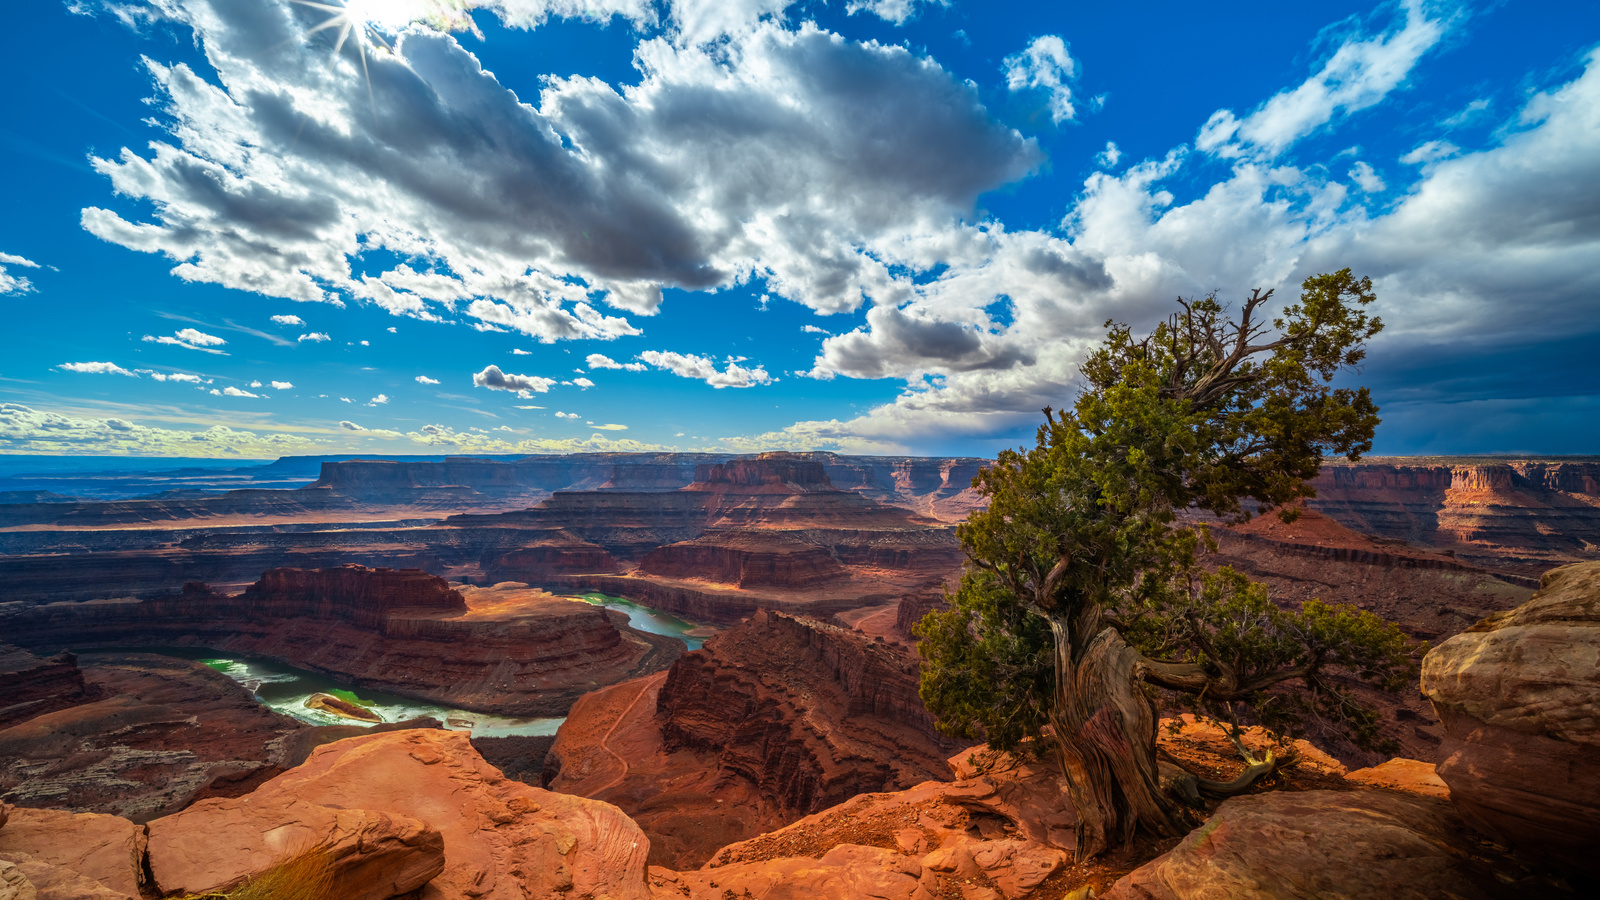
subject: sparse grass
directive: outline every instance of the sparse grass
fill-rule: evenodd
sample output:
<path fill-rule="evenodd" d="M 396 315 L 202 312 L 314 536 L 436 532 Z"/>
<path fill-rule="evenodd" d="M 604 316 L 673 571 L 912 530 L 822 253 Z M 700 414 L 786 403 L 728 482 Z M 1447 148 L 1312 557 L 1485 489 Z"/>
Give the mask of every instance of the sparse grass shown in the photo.
<path fill-rule="evenodd" d="M 317 848 L 292 855 L 230 891 L 176 897 L 171 900 L 336 900 L 333 893 L 333 867 L 331 858 L 325 849 Z"/>

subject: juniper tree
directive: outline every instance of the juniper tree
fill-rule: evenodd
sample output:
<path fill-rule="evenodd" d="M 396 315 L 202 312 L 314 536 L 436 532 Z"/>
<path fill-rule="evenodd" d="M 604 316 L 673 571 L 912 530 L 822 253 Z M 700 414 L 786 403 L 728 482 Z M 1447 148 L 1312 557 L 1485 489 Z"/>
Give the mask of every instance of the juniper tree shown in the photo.
<path fill-rule="evenodd" d="M 1260 586 L 1233 570 L 1204 571 L 1197 560 L 1211 542 L 1203 518 L 1237 523 L 1270 508 L 1289 521 L 1327 454 L 1356 459 L 1370 448 L 1379 412 L 1366 388 L 1334 387 L 1335 375 L 1358 366 L 1382 322 L 1364 310 L 1374 299 L 1370 281 L 1346 270 L 1305 279 L 1300 300 L 1269 321 L 1260 314 L 1274 292 L 1253 290 L 1233 319 L 1215 294 L 1189 301 L 1142 339 L 1125 325 L 1107 321 L 1108 335 L 1082 366 L 1082 390 L 1070 410 L 1046 410 L 1033 449 L 1004 452 L 972 482 L 989 502 L 958 528 L 968 563 L 947 612 L 931 612 L 919 626 L 923 698 L 946 732 L 1012 750 L 1031 737 L 1058 759 L 1077 812 L 1079 859 L 1091 857 L 1142 828 L 1162 836 L 1180 833 L 1186 819 L 1180 800 L 1163 791 L 1156 756 L 1157 698 L 1183 698 L 1200 713 L 1224 721 L 1249 767 L 1234 783 L 1188 781 L 1215 796 L 1238 791 L 1283 761 L 1255 758 L 1238 739 L 1239 723 L 1247 718 L 1290 733 L 1313 717 L 1342 728 L 1364 747 L 1379 743 L 1378 714 L 1349 689 L 1353 678 L 1396 690 L 1412 670 L 1413 648 L 1395 626 L 1359 609 L 1310 601 L 1297 610 L 1279 608 Z"/>

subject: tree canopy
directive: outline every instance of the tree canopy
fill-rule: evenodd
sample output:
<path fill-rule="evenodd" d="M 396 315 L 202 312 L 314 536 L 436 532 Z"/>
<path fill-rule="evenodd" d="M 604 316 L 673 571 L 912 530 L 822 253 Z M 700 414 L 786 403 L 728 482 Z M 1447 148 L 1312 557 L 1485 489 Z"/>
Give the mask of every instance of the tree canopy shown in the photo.
<path fill-rule="evenodd" d="M 969 563 L 947 611 L 930 613 L 920 625 L 924 700 L 946 731 L 1012 750 L 1029 737 L 1054 750 L 1064 769 L 1079 816 L 1079 857 L 1090 856 L 1139 827 L 1173 834 L 1182 814 L 1160 788 L 1155 755 L 1155 690 L 1236 728 L 1246 719 L 1293 732 L 1313 717 L 1342 728 L 1363 746 L 1378 744 L 1378 714 L 1348 689 L 1353 677 L 1393 690 L 1411 674 L 1414 648 L 1395 626 L 1359 609 L 1310 601 L 1295 611 L 1273 604 L 1264 587 L 1229 569 L 1206 571 L 1198 562 L 1211 543 L 1205 521 L 1239 522 L 1270 508 L 1290 521 L 1326 455 L 1356 459 L 1370 448 L 1379 413 L 1366 387 L 1334 387 L 1335 375 L 1358 366 L 1382 322 L 1364 311 L 1374 298 L 1370 281 L 1346 270 L 1305 279 L 1300 299 L 1268 322 L 1258 315 L 1273 293 L 1253 290 L 1233 320 L 1215 294 L 1179 302 L 1179 310 L 1140 339 L 1125 325 L 1108 321 L 1106 338 L 1082 365 L 1082 389 L 1069 410 L 1046 409 L 1033 449 L 1005 451 L 972 482 L 989 502 L 958 528 Z M 1248 763 L 1267 771 L 1274 762 L 1254 759 L 1239 745 Z"/>

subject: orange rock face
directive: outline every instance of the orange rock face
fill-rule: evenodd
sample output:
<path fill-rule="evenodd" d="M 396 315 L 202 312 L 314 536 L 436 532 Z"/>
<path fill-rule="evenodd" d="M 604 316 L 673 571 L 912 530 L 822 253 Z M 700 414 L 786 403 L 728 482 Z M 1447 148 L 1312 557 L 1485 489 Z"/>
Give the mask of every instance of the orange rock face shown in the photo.
<path fill-rule="evenodd" d="M 348 900 L 384 900 L 413 892 L 441 873 L 445 866 L 444 840 L 439 830 L 413 818 L 367 809 L 332 808 L 289 792 L 270 790 L 271 784 L 244 798 L 203 800 L 181 812 L 149 823 L 149 864 L 157 888 L 164 893 L 197 894 L 229 890 L 255 875 L 302 852 L 317 848 L 327 853 L 333 869 L 333 895 Z"/>
<path fill-rule="evenodd" d="M 438 731 L 403 731 L 344 740 L 318 748 L 303 765 L 269 782 L 249 797 L 227 803 L 267 806 L 307 803 L 336 810 L 358 810 L 421 822 L 443 836 L 443 870 L 421 890 L 420 900 L 523 900 L 528 897 L 612 897 L 618 900 L 647 900 L 644 871 L 649 842 L 632 821 L 609 804 L 553 793 L 508 780 L 474 751 L 464 733 Z M 161 822 L 152 823 L 152 844 L 156 844 Z"/>
<path fill-rule="evenodd" d="M 33 876 L 45 875 L 62 886 L 70 886 L 79 875 L 118 897 L 141 897 L 140 887 L 145 883 L 143 867 L 146 839 L 144 828 L 117 816 L 87 813 L 77 814 L 53 810 L 15 808 L 0 828 L 0 859 L 19 864 L 25 859 L 59 870 L 53 874 L 40 867 L 32 867 Z M 34 888 L 43 887 L 34 877 Z M 56 896 L 73 896 L 67 892 Z"/>

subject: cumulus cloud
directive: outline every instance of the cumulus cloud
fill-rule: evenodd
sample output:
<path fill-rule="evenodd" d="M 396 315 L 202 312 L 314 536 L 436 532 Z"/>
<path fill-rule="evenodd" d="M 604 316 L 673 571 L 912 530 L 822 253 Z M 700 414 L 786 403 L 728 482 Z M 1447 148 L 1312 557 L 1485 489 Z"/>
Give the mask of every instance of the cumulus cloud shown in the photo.
<path fill-rule="evenodd" d="M 376 406 L 385 404 L 389 402 L 387 395 L 380 393 L 371 399 L 368 404 L 370 406 Z"/>
<path fill-rule="evenodd" d="M 16 404 L 0 403 L 0 449 L 13 453 L 60 454 L 92 454 L 147 456 L 235 456 L 243 458 L 274 458 L 282 455 L 315 453 L 323 449 L 326 441 L 315 437 L 237 429 L 220 423 L 201 430 L 189 430 L 149 427 L 118 417 L 102 418 L 67 415 Z"/>
<path fill-rule="evenodd" d="M 259 399 L 260 395 L 232 386 L 228 386 L 220 390 L 214 388 L 209 391 L 212 396 L 223 396 L 253 398 Z"/>
<path fill-rule="evenodd" d="M 1460 153 L 1460 148 L 1448 141 L 1442 140 L 1430 140 L 1419 145 L 1399 158 L 1400 163 L 1411 165 L 1428 165 L 1451 157 Z"/>
<path fill-rule="evenodd" d="M 306 322 L 297 315 L 273 315 L 270 320 L 276 324 L 289 326 L 304 327 Z"/>
<path fill-rule="evenodd" d="M 522 393 L 547 393 L 552 386 L 558 383 L 556 379 L 533 376 L 503 373 L 496 365 L 489 365 L 483 370 L 473 375 L 473 385 L 490 389 Z"/>
<path fill-rule="evenodd" d="M 816 334 L 832 334 L 828 330 L 815 325 L 807 324 L 801 328 L 803 333 Z"/>
<path fill-rule="evenodd" d="M 437 385 L 441 383 L 440 381 L 423 375 L 415 376 L 415 382 L 426 385 Z"/>
<path fill-rule="evenodd" d="M 1362 191 L 1369 194 L 1382 192 L 1387 189 L 1387 184 L 1371 165 L 1363 161 L 1357 161 L 1347 173 L 1347 177 L 1351 178 Z"/>
<path fill-rule="evenodd" d="M 905 232 L 941 227 L 971 213 L 977 195 L 1030 173 L 1043 158 L 1035 144 L 986 114 L 975 87 L 901 46 L 850 41 L 806 23 L 792 28 L 770 16 L 709 45 L 654 37 L 637 49 L 638 83 L 618 88 L 592 78 L 551 78 L 533 104 L 522 103 L 449 34 L 414 29 L 396 37 L 394 52 L 372 55 L 364 72 L 353 41 L 329 62 L 335 34 L 311 31 L 327 13 L 283 0 L 195 0 L 170 11 L 193 30 L 219 82 L 183 65 L 148 64 L 171 140 L 92 162 L 117 192 L 150 203 L 153 214 L 139 222 L 98 206 L 83 210 L 83 226 L 106 241 L 173 258 L 177 277 L 303 301 L 354 300 L 412 317 L 457 315 L 547 341 L 638 334 L 626 317 L 600 312 L 599 304 L 642 316 L 657 309 L 663 285 L 699 290 L 764 277 L 774 293 L 825 311 L 848 310 L 897 288 L 906 279 L 880 251 L 898 244 Z M 674 4 L 670 16 L 688 34 L 691 15 L 788 6 L 747 2 Z M 429 266 L 356 275 L 350 260 L 379 249 Z M 575 3 L 499 3 L 531 20 L 578 11 Z M 872 4 L 891 18 L 909 13 L 910 3 Z M 383 124 L 401 119 L 411 124 L 400 132 Z"/>
<path fill-rule="evenodd" d="M 593 353 L 586 356 L 586 364 L 590 370 L 605 369 L 636 371 L 645 371 L 648 367 L 642 363 L 635 362 L 623 363 L 618 362 L 602 354 Z"/>
<path fill-rule="evenodd" d="M 1114 142 L 1108 141 L 1104 149 L 1095 156 L 1095 162 L 1103 168 L 1116 168 L 1122 156 L 1122 152 Z"/>
<path fill-rule="evenodd" d="M 1077 75 L 1077 67 L 1068 50 L 1066 42 L 1058 35 L 1046 35 L 1035 38 L 1022 52 L 1004 58 L 1003 69 L 1008 87 L 1012 92 L 1028 90 L 1038 91 L 1044 96 L 1052 121 L 1058 124 L 1075 118 L 1076 111 L 1073 105 L 1072 85 Z"/>
<path fill-rule="evenodd" d="M 356 423 L 346 420 L 340 420 L 339 426 L 347 430 L 360 432 L 369 430 L 364 427 Z"/>
<path fill-rule="evenodd" d="M 1402 0 L 1399 21 L 1383 34 L 1344 41 L 1315 74 L 1297 87 L 1280 92 L 1240 119 L 1230 109 L 1217 110 L 1201 129 L 1195 145 L 1203 151 L 1227 158 L 1255 157 L 1268 159 L 1281 153 L 1293 143 L 1340 117 L 1371 107 L 1402 86 L 1416 64 L 1443 39 L 1460 15 L 1454 5 L 1418 0 Z"/>
<path fill-rule="evenodd" d="M 596 384 L 593 381 L 585 377 L 579 377 L 572 380 L 571 384 L 579 387 L 585 389 L 592 387 Z"/>
<path fill-rule="evenodd" d="M 191 328 L 184 328 L 169 336 L 165 335 L 159 336 L 147 335 L 143 336 L 143 341 L 177 346 L 207 352 L 225 355 L 224 351 L 214 349 L 227 343 L 225 339 Z"/>
<path fill-rule="evenodd" d="M 18 275 L 12 274 L 7 271 L 7 266 L 16 266 L 26 268 L 40 268 L 39 264 L 21 256 L 0 252 L 0 295 L 26 293 L 35 289 L 28 278 Z"/>
<path fill-rule="evenodd" d="M 271 381 L 270 386 L 277 390 L 287 390 L 293 388 L 293 384 L 286 381 Z"/>
<path fill-rule="evenodd" d="M 666 351 L 646 351 L 638 355 L 644 362 L 682 377 L 701 380 L 717 389 L 728 387 L 743 388 L 772 383 L 772 379 L 762 366 L 748 367 L 740 364 L 742 360 L 730 357 L 722 370 L 718 370 L 715 360 L 709 357 Z"/>
<path fill-rule="evenodd" d="M 164 373 L 141 369 L 136 371 L 140 374 L 147 374 L 153 380 L 160 382 L 172 381 L 183 383 L 210 383 L 209 379 L 203 379 L 198 375 L 187 373 Z"/>
<path fill-rule="evenodd" d="M 62 370 L 79 373 L 106 374 L 117 374 L 132 377 L 139 377 L 136 373 L 125 369 L 111 362 L 82 362 L 78 363 L 65 363 L 58 366 Z"/>
<path fill-rule="evenodd" d="M 314 332 L 302 334 L 298 337 L 298 342 L 326 342 L 331 339 L 326 333 Z"/>

